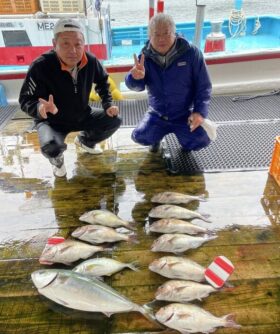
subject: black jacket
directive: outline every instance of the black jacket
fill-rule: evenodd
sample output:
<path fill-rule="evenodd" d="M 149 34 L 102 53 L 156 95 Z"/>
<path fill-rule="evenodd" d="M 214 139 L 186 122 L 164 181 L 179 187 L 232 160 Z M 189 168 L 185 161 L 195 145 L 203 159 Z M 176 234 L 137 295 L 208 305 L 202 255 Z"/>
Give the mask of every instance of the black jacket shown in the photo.
<path fill-rule="evenodd" d="M 112 105 L 112 98 L 109 89 L 109 85 L 107 81 L 108 75 L 98 60 L 93 55 L 86 52 L 88 62 L 85 66 L 79 69 L 76 82 L 68 71 L 61 69 L 61 65 L 56 53 L 52 50 L 42 55 L 31 64 L 21 90 L 19 100 L 20 105 L 22 110 L 34 118 L 36 122 L 44 121 L 37 112 L 38 101 L 39 97 L 48 100 L 51 93 L 54 98 L 54 102 L 58 109 L 58 113 L 54 115 L 49 112 L 47 120 L 51 124 L 58 124 L 71 125 L 83 121 L 91 110 L 90 106 L 88 105 L 90 92 L 92 88 L 92 83 L 96 84 L 95 89 L 102 99 L 102 105 L 105 111 Z"/>

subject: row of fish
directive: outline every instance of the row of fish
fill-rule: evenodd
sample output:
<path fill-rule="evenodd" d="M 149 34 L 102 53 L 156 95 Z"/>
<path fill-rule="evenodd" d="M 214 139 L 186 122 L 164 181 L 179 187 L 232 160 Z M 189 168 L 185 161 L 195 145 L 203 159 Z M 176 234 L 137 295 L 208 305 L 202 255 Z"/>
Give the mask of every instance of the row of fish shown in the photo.
<path fill-rule="evenodd" d="M 130 234 L 120 232 L 116 229 L 119 227 L 125 227 L 125 229 L 134 229 L 134 226 L 130 223 L 123 220 L 111 212 L 106 210 L 92 210 L 84 214 L 79 218 L 82 221 L 93 225 L 86 225 L 78 228 L 72 232 L 72 236 L 88 243 L 83 243 L 83 242 L 70 239 L 65 240 L 59 243 L 47 245 L 41 255 L 39 260 L 41 264 L 45 264 L 62 263 L 68 265 L 81 259 L 86 259 L 98 252 L 109 251 L 113 249 L 99 244 L 122 241 L 137 242 L 136 236 L 134 233 Z"/>
<path fill-rule="evenodd" d="M 172 303 L 160 308 L 155 315 L 158 321 L 168 327 L 177 330 L 183 334 L 196 333 L 213 333 L 217 327 L 232 327 L 237 328 L 241 327 L 233 320 L 233 315 L 228 315 L 221 317 L 217 317 L 195 305 L 189 304 L 190 301 L 196 300 L 201 300 L 210 294 L 219 290 L 206 283 L 205 275 L 205 268 L 193 261 L 189 259 L 177 256 L 165 256 L 153 261 L 149 266 L 150 270 L 170 279 L 156 289 L 155 296 L 155 300 L 170 302 Z M 164 252 L 181 253 L 189 249 L 193 249 L 201 246 L 204 242 L 212 240 L 218 237 L 213 235 L 206 229 L 182 219 L 193 219 L 197 218 L 209 222 L 209 217 L 173 204 L 186 204 L 193 200 L 205 200 L 205 198 L 200 196 L 190 196 L 182 194 L 170 192 L 165 192 L 153 196 L 151 202 L 163 204 L 152 209 L 148 215 L 152 218 L 161 218 L 147 227 L 148 232 L 164 233 L 154 241 L 152 245 L 151 250 L 155 252 Z"/>

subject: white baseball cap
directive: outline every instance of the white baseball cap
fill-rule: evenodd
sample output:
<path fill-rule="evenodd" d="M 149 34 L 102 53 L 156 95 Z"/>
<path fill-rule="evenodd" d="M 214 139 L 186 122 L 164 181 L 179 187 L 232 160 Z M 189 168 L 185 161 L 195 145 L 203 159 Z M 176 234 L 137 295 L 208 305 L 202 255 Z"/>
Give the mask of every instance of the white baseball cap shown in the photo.
<path fill-rule="evenodd" d="M 83 34 L 83 30 L 82 27 L 78 21 L 70 18 L 65 18 L 58 20 L 53 29 L 54 36 L 55 35 L 59 33 L 70 31 L 79 32 Z"/>

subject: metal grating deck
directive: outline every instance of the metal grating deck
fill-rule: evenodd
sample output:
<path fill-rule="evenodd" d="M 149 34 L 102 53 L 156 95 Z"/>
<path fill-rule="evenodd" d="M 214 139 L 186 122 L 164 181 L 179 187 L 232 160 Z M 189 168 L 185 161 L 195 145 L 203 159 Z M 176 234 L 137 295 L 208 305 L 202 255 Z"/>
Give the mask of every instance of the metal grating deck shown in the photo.
<path fill-rule="evenodd" d="M 118 106 L 120 111 L 120 115 L 122 118 L 122 127 L 134 127 L 137 125 L 144 115 L 148 107 L 148 100 L 146 99 L 142 99 L 136 100 L 132 99 L 130 100 L 126 100 L 114 101 L 114 105 Z M 90 106 L 94 107 L 101 108 L 101 103 L 97 102 L 95 102 Z"/>
<path fill-rule="evenodd" d="M 18 105 L 11 105 L 4 107 L 0 107 L 0 130 L 4 128 L 9 121 L 15 114 L 19 107 Z"/>
<path fill-rule="evenodd" d="M 271 159 L 276 136 L 280 134 L 280 121 L 272 121 L 274 122 L 236 123 L 232 123 L 224 124 L 219 126 L 217 140 L 213 142 L 206 148 L 199 151 L 193 151 L 189 153 L 183 151 L 176 138 L 173 134 L 166 136 L 163 146 L 164 155 L 168 168 L 171 173 L 180 174 L 178 173 L 187 174 L 197 172 L 209 172 L 232 171 L 258 170 L 265 169 L 269 166 Z"/>

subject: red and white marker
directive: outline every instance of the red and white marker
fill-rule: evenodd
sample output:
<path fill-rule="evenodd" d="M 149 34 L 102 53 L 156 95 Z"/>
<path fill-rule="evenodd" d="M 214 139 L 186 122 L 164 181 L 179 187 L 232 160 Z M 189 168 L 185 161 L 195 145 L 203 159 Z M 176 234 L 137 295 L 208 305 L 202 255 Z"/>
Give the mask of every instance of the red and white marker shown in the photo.
<path fill-rule="evenodd" d="M 48 238 L 47 245 L 53 245 L 58 244 L 66 240 L 65 239 L 64 237 L 55 236 L 55 237 Z"/>
<path fill-rule="evenodd" d="M 211 264 L 206 269 L 204 274 L 206 279 L 212 286 L 216 288 L 220 288 L 224 285 L 226 281 L 233 272 L 234 271 L 234 267 L 230 260 L 228 259 L 224 256 L 217 256 Z"/>

